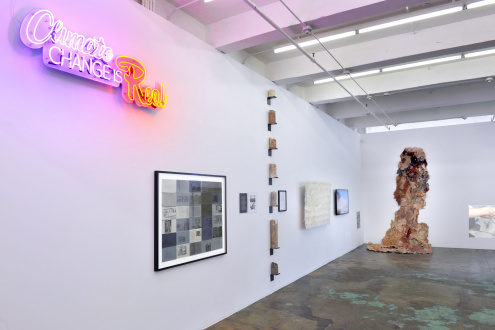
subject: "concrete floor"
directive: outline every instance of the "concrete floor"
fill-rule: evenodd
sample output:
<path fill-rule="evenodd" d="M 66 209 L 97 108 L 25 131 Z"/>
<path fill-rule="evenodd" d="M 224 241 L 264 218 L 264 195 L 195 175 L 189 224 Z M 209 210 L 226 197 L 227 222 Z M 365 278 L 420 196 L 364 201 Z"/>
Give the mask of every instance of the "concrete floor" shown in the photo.
<path fill-rule="evenodd" d="M 433 248 L 433 255 L 403 255 L 367 251 L 363 245 L 267 297 L 255 303 L 214 325 L 208 329 L 491 329 L 495 329 L 495 250 L 487 250 Z"/>

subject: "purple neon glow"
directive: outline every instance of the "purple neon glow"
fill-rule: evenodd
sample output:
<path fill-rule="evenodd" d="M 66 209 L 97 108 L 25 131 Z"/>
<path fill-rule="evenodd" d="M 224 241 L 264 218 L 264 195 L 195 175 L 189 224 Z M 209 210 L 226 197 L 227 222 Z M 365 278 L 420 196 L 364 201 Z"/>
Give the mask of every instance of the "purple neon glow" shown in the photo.
<path fill-rule="evenodd" d="M 34 49 L 43 48 L 43 63 L 49 67 L 101 83 L 117 87 L 123 83 L 122 96 L 126 102 L 134 103 L 141 107 L 147 107 L 155 109 L 163 107 L 167 104 L 167 96 L 164 92 L 164 85 L 155 83 L 155 88 L 148 86 L 142 85 L 146 77 L 146 70 L 143 64 L 134 58 L 126 56 L 119 56 L 117 61 L 112 61 L 114 56 L 112 48 L 106 45 L 103 37 L 87 38 L 80 34 L 67 29 L 61 20 L 56 20 L 50 11 L 43 9 L 38 9 L 29 13 L 22 22 L 20 33 L 21 39 L 26 46 Z"/>
<path fill-rule="evenodd" d="M 43 47 L 43 62 L 46 66 L 105 84 L 117 87 L 122 83 L 122 72 L 116 68 L 112 60 L 114 56 L 112 48 L 106 45 L 103 37 L 86 38 L 81 34 L 68 30 L 63 24 L 62 20 L 56 20 L 50 11 L 43 9 L 37 9 L 29 13 L 23 21 L 20 32 L 21 39 L 25 45 L 31 48 L 36 49 Z"/>

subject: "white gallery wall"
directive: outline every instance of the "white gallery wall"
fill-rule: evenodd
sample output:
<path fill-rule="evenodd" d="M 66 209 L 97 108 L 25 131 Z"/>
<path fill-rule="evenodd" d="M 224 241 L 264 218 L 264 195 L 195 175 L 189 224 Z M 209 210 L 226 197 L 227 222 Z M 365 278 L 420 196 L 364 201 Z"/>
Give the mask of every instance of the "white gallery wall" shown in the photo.
<path fill-rule="evenodd" d="M 57 0 L 16 0 L 11 10 L 11 1 L 0 2 L 0 19 L 2 59 L 0 63 L 2 99 L 0 122 L 0 261 L 0 329 L 200 329 L 212 324 L 286 285 L 362 244 L 364 236 L 363 229 L 357 229 L 355 215 L 360 209 L 361 167 L 360 136 L 303 101 L 130 0 L 91 0 L 80 2 Z M 157 272 L 153 272 L 154 170 L 221 175 L 227 176 L 227 226 L 228 254 Z M 115 53 L 138 58 L 147 68 L 146 84 L 163 83 L 168 97 L 168 105 L 160 111 L 146 110 L 124 102 L 120 90 L 43 66 L 41 51 L 28 48 L 21 43 L 19 35 L 20 20 L 35 7 L 48 9 L 71 30 L 89 36 L 102 36 Z M 330 225 L 309 230 L 303 228 L 301 186 L 308 181 L 329 182 L 332 188 L 350 189 L 350 214 L 331 217 Z M 286 189 L 288 196 L 288 212 L 268 214 L 269 192 Z M 238 197 L 242 192 L 257 192 L 258 213 L 240 215 Z M 269 219 L 279 220 L 279 250 L 269 256 Z M 268 163 L 277 163 L 279 180 L 268 186 Z M 267 131 L 268 112 L 276 109 L 278 125 Z M 270 283 L 270 264 L 278 262 L 281 274 Z M 278 148 L 269 158 L 267 152 L 269 136 L 276 138 Z M 276 89 L 277 97 L 270 108 L 266 103 L 267 89 Z"/>
<path fill-rule="evenodd" d="M 433 247 L 488 249 L 495 249 L 495 240 L 487 238 L 469 238 L 468 205 L 495 205 L 495 178 L 494 174 L 495 162 L 495 122 L 483 123 L 369 134 L 362 136 L 361 149 L 363 188 L 362 220 L 364 224 L 366 242 L 378 243 L 383 238 L 398 207 L 393 195 L 396 187 L 396 174 L 402 151 L 407 147 L 420 147 L 425 151 L 428 165 L 430 191 L 426 195 L 426 206 L 419 214 L 419 221 L 427 223 L 429 227 L 429 240 Z"/>

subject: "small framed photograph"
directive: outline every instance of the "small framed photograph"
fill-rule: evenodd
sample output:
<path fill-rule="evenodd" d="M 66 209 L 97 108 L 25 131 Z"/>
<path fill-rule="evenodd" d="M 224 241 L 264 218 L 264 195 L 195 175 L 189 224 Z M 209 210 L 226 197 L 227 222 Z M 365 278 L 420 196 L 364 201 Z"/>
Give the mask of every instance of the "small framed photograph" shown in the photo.
<path fill-rule="evenodd" d="M 284 190 L 279 190 L 278 193 L 278 211 L 281 212 L 283 211 L 287 211 L 287 192 Z"/>
<path fill-rule="evenodd" d="M 226 176 L 155 171 L 155 231 L 154 236 L 155 256 L 154 269 L 158 271 L 192 262 L 225 254 L 227 253 L 226 184 Z"/>
<path fill-rule="evenodd" d="M 242 213 L 246 213 L 248 212 L 248 208 L 247 193 L 240 193 L 239 196 L 239 212 Z"/>
<path fill-rule="evenodd" d="M 348 190 L 342 189 L 336 189 L 335 192 L 335 213 L 336 215 L 340 215 L 349 213 L 349 199 Z"/>

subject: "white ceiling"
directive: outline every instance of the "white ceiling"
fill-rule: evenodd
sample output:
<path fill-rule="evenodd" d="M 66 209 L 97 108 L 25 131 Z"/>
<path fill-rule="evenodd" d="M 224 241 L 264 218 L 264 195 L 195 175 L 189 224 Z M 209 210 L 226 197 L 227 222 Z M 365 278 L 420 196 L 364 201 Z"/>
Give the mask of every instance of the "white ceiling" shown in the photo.
<path fill-rule="evenodd" d="M 216 48 L 322 109 L 351 128 L 358 129 L 375 126 L 495 114 L 495 82 L 489 83 L 491 77 L 495 77 L 495 55 L 460 59 L 455 61 L 390 72 L 381 72 L 371 76 L 355 78 L 358 84 L 349 79 L 341 82 L 341 87 L 336 82 L 314 85 L 313 81 L 330 77 L 297 49 L 281 53 L 273 53 L 274 48 L 290 45 L 283 35 L 262 17 L 244 0 L 214 0 L 210 2 L 181 0 L 156 0 L 155 12 L 211 44 Z M 304 48 L 322 67 L 336 77 L 342 74 L 342 69 L 332 56 L 347 70 L 352 73 L 456 55 L 487 49 L 495 49 L 495 3 L 484 7 L 469 9 L 430 19 L 376 31 L 354 35 L 347 38 L 324 43 L 331 55 L 320 44 Z M 314 38 L 304 33 L 298 18 L 311 27 L 318 38 L 345 32 L 353 31 L 378 24 L 469 4 L 478 1 L 431 0 L 282 0 L 297 16 L 297 18 L 278 0 L 251 0 L 259 10 L 299 43 Z M 355 94 L 359 102 L 345 91 Z M 191 3 L 178 11 L 173 9 Z"/>

